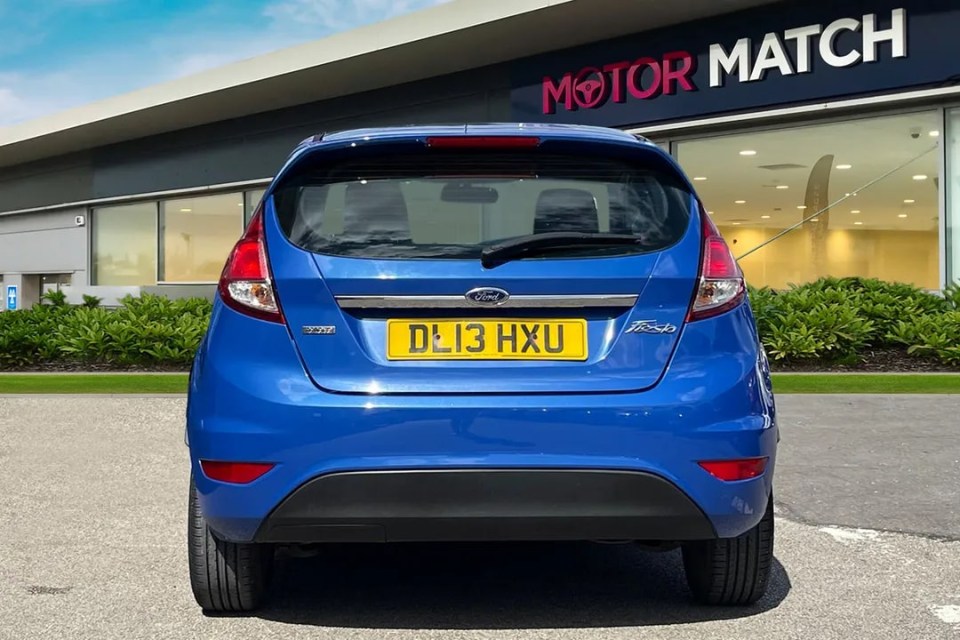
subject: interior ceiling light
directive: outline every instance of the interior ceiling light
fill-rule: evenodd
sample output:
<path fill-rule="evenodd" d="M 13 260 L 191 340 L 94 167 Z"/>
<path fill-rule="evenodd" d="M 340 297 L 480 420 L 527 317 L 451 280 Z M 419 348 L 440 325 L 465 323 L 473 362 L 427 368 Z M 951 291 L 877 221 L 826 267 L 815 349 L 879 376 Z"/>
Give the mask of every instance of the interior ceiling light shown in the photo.
<path fill-rule="evenodd" d="M 820 221 L 819 220 L 818 218 L 811 218 L 811 220 L 810 221 L 815 223 Z"/>
<path fill-rule="evenodd" d="M 855 221 L 854 224 L 857 225 L 861 225 L 864 223 L 861 221 Z"/>
<path fill-rule="evenodd" d="M 906 199 L 902 202 L 904 202 L 904 204 L 911 204 L 915 203 L 915 200 L 913 199 Z"/>
<path fill-rule="evenodd" d="M 797 209 L 801 210 L 805 210 L 807 207 L 804 205 L 799 205 L 798 207 L 797 205 Z"/>
<path fill-rule="evenodd" d="M 743 150 L 739 152 L 739 155 L 744 156 L 754 156 L 758 153 L 754 150 Z"/>
<path fill-rule="evenodd" d="M 780 190 L 784 190 L 789 189 L 789 185 L 778 185 L 777 184 L 776 189 Z"/>
<path fill-rule="evenodd" d="M 853 214 L 858 214 L 862 212 L 859 210 L 851 210 L 852 215 Z"/>
<path fill-rule="evenodd" d="M 747 202 L 744 200 L 737 200 L 736 199 L 735 204 L 744 204 Z"/>
<path fill-rule="evenodd" d="M 761 219 L 770 219 L 771 216 L 769 215 L 763 215 L 762 214 Z"/>
<path fill-rule="evenodd" d="M 938 137 L 940 134 L 941 133 L 937 130 L 933 130 L 929 132 L 929 136 L 932 137 Z"/>
<path fill-rule="evenodd" d="M 838 164 L 837 166 L 836 164 L 836 169 L 841 170 L 847 170 L 852 168 L 852 165 L 848 164 Z"/>
<path fill-rule="evenodd" d="M 712 211 L 707 211 L 708 215 L 714 215 L 714 212 Z"/>
<path fill-rule="evenodd" d="M 903 213 L 899 214 L 898 213 L 898 218 L 906 218 L 908 217 L 907 214 Z"/>
<path fill-rule="evenodd" d="M 188 208 L 182 208 L 181 207 L 180 212 L 192 212 L 192 209 Z"/>
<path fill-rule="evenodd" d="M 921 181 L 929 179 L 927 175 L 919 174 L 913 176 L 913 180 L 917 181 Z"/>
<path fill-rule="evenodd" d="M 732 222 L 731 224 L 735 226 L 738 226 L 742 223 L 738 222 Z"/>
<path fill-rule="evenodd" d="M 707 179 L 707 177 L 703 176 L 697 176 L 692 179 L 695 181 L 706 181 Z"/>

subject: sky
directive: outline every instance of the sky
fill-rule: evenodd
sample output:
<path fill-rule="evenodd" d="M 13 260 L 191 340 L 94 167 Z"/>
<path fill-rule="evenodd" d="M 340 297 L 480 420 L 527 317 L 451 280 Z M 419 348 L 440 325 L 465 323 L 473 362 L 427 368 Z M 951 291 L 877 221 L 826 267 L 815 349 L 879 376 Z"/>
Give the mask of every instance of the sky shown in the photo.
<path fill-rule="evenodd" d="M 446 0 L 0 0 L 0 127 L 13 124 L 311 40 L 438 4 Z"/>

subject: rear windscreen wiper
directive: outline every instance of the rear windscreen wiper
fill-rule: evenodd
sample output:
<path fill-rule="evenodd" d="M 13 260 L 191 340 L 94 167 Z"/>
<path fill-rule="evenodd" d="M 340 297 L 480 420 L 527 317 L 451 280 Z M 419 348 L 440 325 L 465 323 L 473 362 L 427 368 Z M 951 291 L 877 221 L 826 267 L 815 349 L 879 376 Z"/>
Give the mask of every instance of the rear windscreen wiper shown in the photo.
<path fill-rule="evenodd" d="M 487 269 L 515 259 L 541 254 L 563 249 L 597 246 L 640 246 L 644 244 L 641 238 L 633 235 L 623 234 L 572 232 L 552 232 L 523 236 L 484 248 L 481 254 L 481 264 Z"/>

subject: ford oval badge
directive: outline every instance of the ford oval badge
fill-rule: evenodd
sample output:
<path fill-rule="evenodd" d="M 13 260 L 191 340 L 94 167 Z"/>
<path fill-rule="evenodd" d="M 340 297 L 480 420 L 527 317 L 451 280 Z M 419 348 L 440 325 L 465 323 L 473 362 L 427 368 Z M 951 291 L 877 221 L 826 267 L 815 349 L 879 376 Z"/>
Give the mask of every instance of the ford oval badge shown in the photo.
<path fill-rule="evenodd" d="M 474 304 L 486 306 L 499 306 L 505 304 L 510 297 L 509 293 L 502 289 L 491 287 L 482 287 L 470 290 L 465 294 L 465 298 Z"/>

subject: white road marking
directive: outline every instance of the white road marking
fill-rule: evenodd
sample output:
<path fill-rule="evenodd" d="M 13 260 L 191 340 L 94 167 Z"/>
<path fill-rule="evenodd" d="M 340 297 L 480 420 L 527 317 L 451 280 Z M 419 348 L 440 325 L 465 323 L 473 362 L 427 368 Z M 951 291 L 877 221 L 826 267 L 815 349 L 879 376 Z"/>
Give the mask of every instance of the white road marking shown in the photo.
<path fill-rule="evenodd" d="M 845 544 L 878 540 L 880 536 L 879 532 L 867 529 L 858 529 L 828 526 L 822 527 L 818 530 L 833 537 L 837 541 Z"/>
<path fill-rule="evenodd" d="M 960 631 L 960 605 L 938 605 L 929 607 L 932 613 L 938 618 L 945 623 L 955 625 L 954 628 Z"/>

